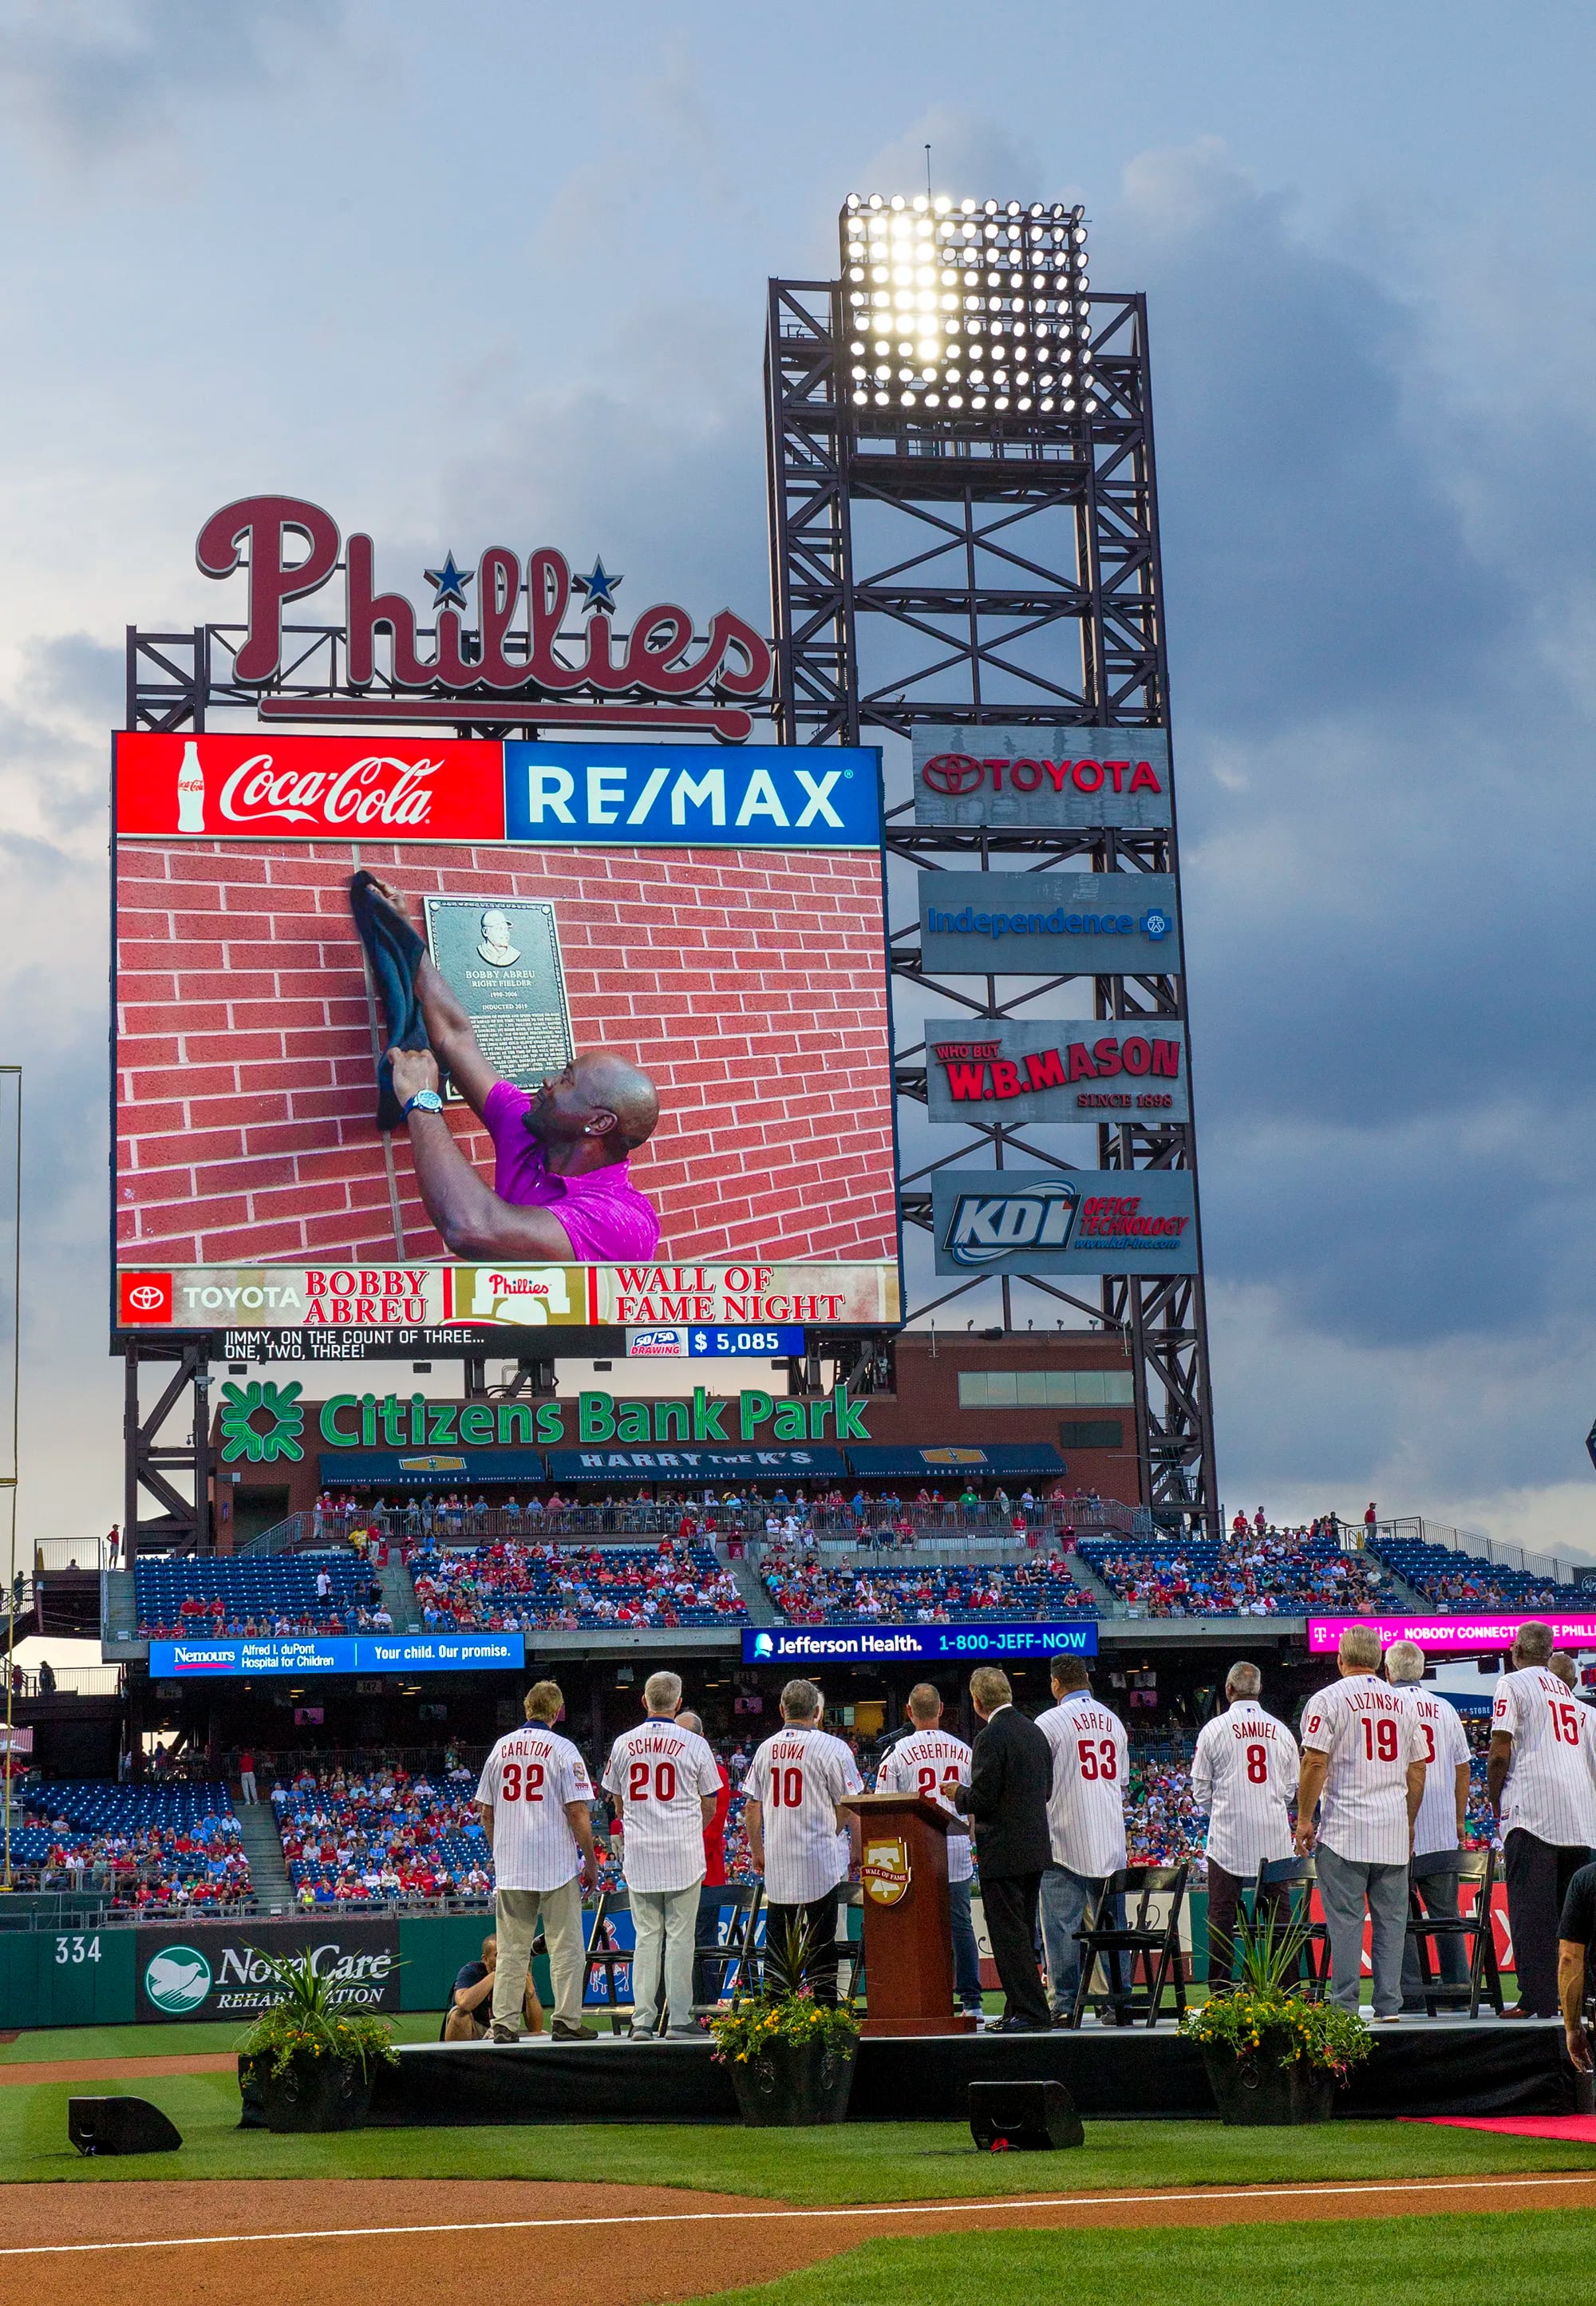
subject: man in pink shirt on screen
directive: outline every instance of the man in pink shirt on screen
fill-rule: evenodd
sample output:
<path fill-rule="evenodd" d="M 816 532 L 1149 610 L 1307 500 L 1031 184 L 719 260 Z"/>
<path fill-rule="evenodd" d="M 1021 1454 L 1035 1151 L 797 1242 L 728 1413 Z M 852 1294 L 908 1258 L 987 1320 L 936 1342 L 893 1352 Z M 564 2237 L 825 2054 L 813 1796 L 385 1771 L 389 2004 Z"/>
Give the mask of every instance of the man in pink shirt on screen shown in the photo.
<path fill-rule="evenodd" d="M 533 1094 L 497 1079 L 482 1051 L 467 1016 L 435 965 L 423 953 L 414 979 L 431 1046 L 422 1051 L 390 1050 L 394 1090 L 403 1104 L 420 1188 L 429 1216 L 451 1253 L 474 1260 L 601 1263 L 652 1260 L 661 1234 L 657 1212 L 628 1178 L 628 1156 L 647 1140 L 659 1119 L 658 1094 L 647 1075 L 616 1051 L 583 1051 Z M 462 1153 L 445 1118 L 439 1089 L 440 1063 L 490 1133 L 497 1153 L 494 1187 L 488 1186 Z M 382 895 L 403 915 L 405 901 L 393 888 L 379 884 Z"/>

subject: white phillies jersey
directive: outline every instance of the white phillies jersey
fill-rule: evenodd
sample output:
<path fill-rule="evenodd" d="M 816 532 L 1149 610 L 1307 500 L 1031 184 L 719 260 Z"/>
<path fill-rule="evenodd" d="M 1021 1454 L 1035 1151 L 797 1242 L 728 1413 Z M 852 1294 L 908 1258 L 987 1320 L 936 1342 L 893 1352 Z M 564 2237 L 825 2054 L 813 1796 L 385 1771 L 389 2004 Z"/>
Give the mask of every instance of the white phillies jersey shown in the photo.
<path fill-rule="evenodd" d="M 1418 1683 L 1397 1685 L 1417 1718 L 1427 1768 L 1424 1795 L 1414 1827 L 1413 1858 L 1458 1849 L 1455 1770 L 1460 1764 L 1466 1767 L 1470 1759 L 1469 1741 L 1455 1707 Z"/>
<path fill-rule="evenodd" d="M 616 1798 L 622 1831 L 622 1870 L 628 1890 L 664 1892 L 682 1890 L 702 1881 L 705 1869 L 701 1795 L 719 1796 L 721 1777 L 710 1748 L 701 1735 L 680 1729 L 668 1718 L 650 1718 L 615 1739 L 602 1779 L 603 1788 Z"/>
<path fill-rule="evenodd" d="M 1407 1866 L 1410 1849 L 1405 1775 L 1411 1762 L 1424 1762 L 1426 1747 L 1417 1719 L 1405 1695 L 1369 1672 L 1360 1672 L 1322 1690 L 1309 1699 L 1302 1717 L 1302 1748 L 1325 1754 L 1329 1759 L 1320 1804 L 1320 1838 L 1334 1853 L 1351 1861 Z"/>
<path fill-rule="evenodd" d="M 917 1793 L 934 1800 L 953 1815 L 958 1815 L 951 1794 L 954 1785 L 969 1783 L 970 1747 L 963 1740 L 936 1727 L 920 1730 L 897 1743 L 884 1756 L 877 1774 L 876 1792 Z M 950 1883 L 965 1882 L 972 1877 L 971 1837 L 967 1830 L 947 1834 L 947 1871 Z"/>
<path fill-rule="evenodd" d="M 863 1783 L 849 1747 L 841 1740 L 811 1725 L 786 1724 L 755 1750 L 744 1786 L 746 1795 L 762 1805 L 766 1896 L 772 1903 L 808 1903 L 826 1894 L 845 1875 L 847 1860 L 840 1855 L 836 1806 L 845 1797 L 863 1791 Z"/>
<path fill-rule="evenodd" d="M 1291 1856 L 1293 1841 L 1286 1807 L 1298 1785 L 1300 1761 L 1297 1745 L 1288 1728 L 1266 1711 L 1256 1698 L 1233 1700 L 1225 1712 L 1208 1721 L 1198 1737 L 1191 1779 L 1192 1797 L 1198 1807 L 1209 1814 L 1205 1851 L 1211 1861 L 1235 1877 L 1252 1877 L 1263 1862 Z"/>
<path fill-rule="evenodd" d="M 559 1888 L 578 1872 L 582 1856 L 564 1806 L 568 1802 L 592 1802 L 593 1790 L 585 1764 L 576 1747 L 544 1723 L 530 1722 L 498 1740 L 484 1764 L 475 1798 L 492 1809 L 495 1880 L 499 1889 L 542 1892 Z"/>
<path fill-rule="evenodd" d="M 1113 1710 L 1099 1703 L 1088 1689 L 1072 1692 L 1036 1719 L 1053 1748 L 1053 1779 L 1047 1806 L 1051 1846 L 1054 1860 L 1079 1875 L 1099 1879 L 1125 1867 L 1126 1851 L 1123 1805 L 1128 1776 L 1128 1741 L 1125 1728 Z"/>
<path fill-rule="evenodd" d="M 1520 1829 L 1551 1845 L 1596 1847 L 1596 1719 L 1558 1678 L 1541 1667 L 1509 1672 L 1498 1683 L 1491 1730 L 1512 1735 L 1514 1745 L 1501 1806 L 1503 1832 Z"/>

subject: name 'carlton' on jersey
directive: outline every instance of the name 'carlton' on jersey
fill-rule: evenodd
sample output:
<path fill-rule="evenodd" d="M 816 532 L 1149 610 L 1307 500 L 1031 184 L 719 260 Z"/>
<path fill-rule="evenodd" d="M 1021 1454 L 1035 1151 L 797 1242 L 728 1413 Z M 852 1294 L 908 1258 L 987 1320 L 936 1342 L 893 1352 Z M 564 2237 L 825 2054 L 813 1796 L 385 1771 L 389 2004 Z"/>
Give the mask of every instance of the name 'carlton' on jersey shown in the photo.
<path fill-rule="evenodd" d="M 780 1904 L 810 1903 L 832 1889 L 847 1872 L 846 1839 L 839 1834 L 835 1806 L 847 1796 L 863 1791 L 863 1782 L 848 1745 L 816 1727 L 788 1723 L 756 1749 L 743 1788 L 747 1796 L 762 1803 L 766 1897 Z"/>
<path fill-rule="evenodd" d="M 969 1783 L 971 1749 L 962 1739 L 938 1728 L 921 1730 L 900 1740 L 885 1755 L 878 1771 L 875 1791 L 916 1794 L 934 1800 L 952 1815 L 958 1815 L 952 1797 L 952 1786 Z M 950 1832 L 946 1838 L 948 1879 L 952 1883 L 969 1880 L 974 1870 L 969 1832 Z"/>
<path fill-rule="evenodd" d="M 1225 1871 L 1238 1877 L 1252 1876 L 1261 1863 L 1291 1856 L 1293 1840 L 1286 1806 L 1296 1791 L 1300 1771 L 1299 1749 L 1289 1730 L 1250 1697 L 1234 1699 L 1225 1712 L 1206 1723 L 1197 1740 L 1191 1781 L 1193 1802 L 1209 1817 L 1206 1855 Z"/>
<path fill-rule="evenodd" d="M 530 1722 L 497 1741 L 484 1765 L 474 1798 L 493 1811 L 493 1862 L 499 1889 L 543 1892 L 559 1888 L 577 1873 L 582 1857 L 564 1806 L 568 1802 L 592 1802 L 593 1791 L 587 1769 L 576 1747 L 544 1723 Z"/>
<path fill-rule="evenodd" d="M 701 1795 L 720 1795 L 720 1774 L 706 1740 L 664 1718 L 649 1718 L 616 1738 L 602 1778 L 603 1788 L 617 1800 L 622 1830 L 622 1870 L 628 1890 L 671 1892 L 702 1881 L 705 1869 Z"/>
<path fill-rule="evenodd" d="M 1351 1676 L 1310 1697 L 1302 1717 L 1302 1749 L 1325 1753 L 1328 1761 L 1320 1802 L 1320 1835 L 1328 1849 L 1349 1861 L 1407 1866 L 1410 1849 L 1406 1787 L 1408 1765 L 1424 1761 L 1426 1747 L 1415 1714 L 1402 1693 L 1367 1672 Z"/>

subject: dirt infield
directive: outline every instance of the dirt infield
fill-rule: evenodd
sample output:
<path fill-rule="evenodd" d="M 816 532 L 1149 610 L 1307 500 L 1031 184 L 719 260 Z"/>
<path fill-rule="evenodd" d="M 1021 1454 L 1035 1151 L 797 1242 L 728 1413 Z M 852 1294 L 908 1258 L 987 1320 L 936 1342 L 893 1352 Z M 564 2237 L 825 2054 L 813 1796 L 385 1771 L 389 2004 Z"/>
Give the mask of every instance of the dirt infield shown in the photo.
<path fill-rule="evenodd" d="M 1042 2194 L 1013 2200 L 801 2208 L 741 2197 L 591 2184 L 367 2182 L 127 2182 L 104 2187 L 21 2184 L 5 2191 L 6 2239 L 0 2246 L 0 2297 L 38 2306 L 146 2306 L 152 2293 L 166 2306 L 215 2306 L 216 2300 L 248 2296 L 252 2306 L 347 2306 L 385 2293 L 413 2306 L 456 2306 L 464 2285 L 523 2285 L 534 2266 L 540 2306 L 652 2306 L 787 2273 L 879 2236 L 1011 2228 L 1225 2225 L 1596 2206 L 1596 2172 L 1577 2174 L 1308 2186 Z"/>

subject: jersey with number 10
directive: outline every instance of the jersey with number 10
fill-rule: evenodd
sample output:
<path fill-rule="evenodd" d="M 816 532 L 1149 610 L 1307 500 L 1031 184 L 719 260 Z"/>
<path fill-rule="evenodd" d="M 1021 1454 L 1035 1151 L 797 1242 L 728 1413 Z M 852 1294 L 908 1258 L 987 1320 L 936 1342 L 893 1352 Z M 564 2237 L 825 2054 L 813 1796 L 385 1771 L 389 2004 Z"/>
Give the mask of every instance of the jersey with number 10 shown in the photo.
<path fill-rule="evenodd" d="M 1290 1857 L 1293 1842 L 1286 1806 L 1296 1791 L 1300 1767 L 1298 1747 L 1289 1730 L 1264 1709 L 1256 1698 L 1233 1700 L 1225 1713 L 1208 1721 L 1198 1737 L 1191 1780 L 1193 1800 L 1210 1817 L 1205 1848 L 1208 1859 L 1235 1877 L 1253 1877 L 1261 1863 Z"/>
<path fill-rule="evenodd" d="M 809 1903 L 833 1889 L 848 1869 L 841 1850 L 835 1806 L 844 1797 L 863 1791 L 863 1782 L 848 1745 L 817 1728 L 788 1724 L 757 1747 L 743 1786 L 746 1796 L 762 1805 L 765 1887 L 768 1900 L 780 1904 Z"/>
<path fill-rule="evenodd" d="M 1541 1667 L 1509 1672 L 1498 1682 L 1493 1709 L 1492 1731 L 1511 1734 L 1514 1743 L 1502 1802 L 1503 1834 L 1518 1827 L 1548 1844 L 1596 1847 L 1596 1719 L 1557 1676 Z"/>
<path fill-rule="evenodd" d="M 503 1890 L 547 1892 L 573 1879 L 581 1863 L 581 1853 L 564 1806 L 568 1802 L 592 1803 L 593 1788 L 577 1747 L 542 1722 L 530 1722 L 497 1741 L 484 1764 L 475 1798 L 478 1803 L 491 1807 L 493 1855 L 497 1887 Z"/>
<path fill-rule="evenodd" d="M 956 1815 L 952 1789 L 969 1782 L 971 1750 L 963 1740 L 936 1727 L 916 1731 L 892 1747 L 879 1766 L 875 1791 L 919 1794 Z M 946 1835 L 948 1880 L 954 1883 L 972 1879 L 971 1837 L 967 1830 Z"/>

